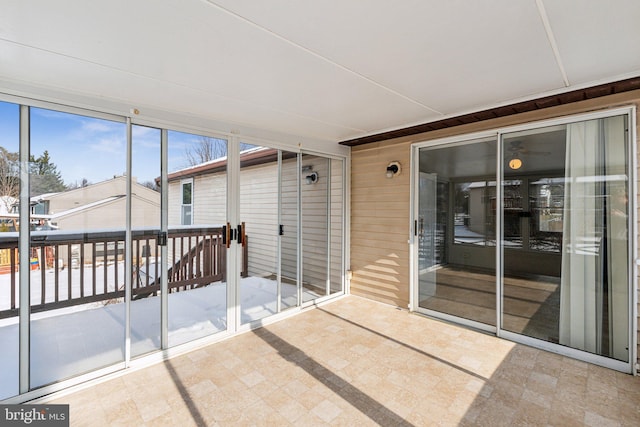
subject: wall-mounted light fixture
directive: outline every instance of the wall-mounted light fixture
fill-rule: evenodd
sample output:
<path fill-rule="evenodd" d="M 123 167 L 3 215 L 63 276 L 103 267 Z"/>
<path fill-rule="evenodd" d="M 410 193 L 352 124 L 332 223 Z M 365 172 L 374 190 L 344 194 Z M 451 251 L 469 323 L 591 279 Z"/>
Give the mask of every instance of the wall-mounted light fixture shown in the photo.
<path fill-rule="evenodd" d="M 401 166 L 399 162 L 397 161 L 394 161 L 390 162 L 386 169 L 386 177 L 388 178 L 392 178 L 397 175 L 400 174 L 401 170 Z"/>
<path fill-rule="evenodd" d="M 314 184 L 318 182 L 319 176 L 317 172 L 312 172 L 312 173 L 306 176 L 305 179 L 306 180 L 306 184 L 311 185 L 309 184 Z"/>

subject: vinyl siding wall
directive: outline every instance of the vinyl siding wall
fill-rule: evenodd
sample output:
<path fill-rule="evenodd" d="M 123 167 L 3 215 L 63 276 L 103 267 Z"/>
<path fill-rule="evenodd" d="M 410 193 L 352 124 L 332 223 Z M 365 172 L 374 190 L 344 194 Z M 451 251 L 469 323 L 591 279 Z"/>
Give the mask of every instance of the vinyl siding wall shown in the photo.
<path fill-rule="evenodd" d="M 328 189 L 329 165 L 331 161 L 331 259 L 333 263 L 331 269 L 331 282 L 332 292 L 342 291 L 342 277 L 344 269 L 342 265 L 343 187 L 343 161 L 312 155 L 303 155 L 303 166 L 311 166 L 320 176 L 318 183 L 307 185 L 299 171 L 296 158 L 282 160 L 282 204 L 281 221 L 284 231 L 281 242 L 281 273 L 283 277 L 295 280 L 297 276 L 297 252 L 298 178 L 302 178 L 301 196 L 302 200 L 303 254 L 303 282 L 326 288 L 329 243 L 327 237 L 328 215 Z M 277 273 L 278 205 L 278 172 L 277 163 L 270 163 L 240 169 L 240 217 L 246 224 L 246 232 L 248 236 L 249 264 L 249 276 L 268 276 Z M 226 223 L 226 173 L 195 176 L 193 188 L 193 217 L 195 225 L 220 225 Z M 169 226 L 180 225 L 180 180 L 169 182 Z"/>
<path fill-rule="evenodd" d="M 246 225 L 246 233 L 249 237 L 248 243 L 249 263 L 248 262 L 249 275 L 264 277 L 276 274 L 277 268 L 278 210 L 278 172 L 277 163 L 242 168 L 240 175 L 240 218 Z"/>

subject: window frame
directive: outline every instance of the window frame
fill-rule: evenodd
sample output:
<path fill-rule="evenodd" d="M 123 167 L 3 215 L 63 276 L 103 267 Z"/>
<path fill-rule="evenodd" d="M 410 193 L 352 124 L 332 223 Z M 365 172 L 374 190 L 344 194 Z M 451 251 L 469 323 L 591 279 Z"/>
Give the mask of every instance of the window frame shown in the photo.
<path fill-rule="evenodd" d="M 185 226 L 194 225 L 194 220 L 193 216 L 194 212 L 194 178 L 189 178 L 187 179 L 182 179 L 180 182 L 180 221 L 181 225 Z M 184 196 L 185 194 L 184 189 L 186 184 L 189 184 L 191 188 L 190 194 L 190 198 L 191 204 L 184 204 Z M 184 207 L 189 207 L 190 216 L 189 217 L 190 220 L 187 224 L 185 221 L 185 214 Z"/>

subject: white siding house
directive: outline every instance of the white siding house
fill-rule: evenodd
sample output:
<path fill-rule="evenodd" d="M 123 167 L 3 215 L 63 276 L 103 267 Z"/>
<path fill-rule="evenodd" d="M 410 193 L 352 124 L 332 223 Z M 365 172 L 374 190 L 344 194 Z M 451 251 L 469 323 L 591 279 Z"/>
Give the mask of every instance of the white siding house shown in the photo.
<path fill-rule="evenodd" d="M 277 153 L 274 149 L 258 148 L 241 153 L 240 194 L 240 220 L 245 223 L 248 240 L 248 275 L 264 277 L 275 276 L 278 270 L 278 238 L 280 226 L 283 232 L 281 240 L 281 274 L 283 278 L 295 280 L 297 276 L 298 186 L 300 181 L 300 190 L 302 229 L 303 283 L 315 287 L 324 293 L 330 273 L 333 290 L 341 290 L 342 252 L 341 242 L 342 224 L 342 162 L 314 155 L 302 155 L 302 170 L 298 170 L 297 156 L 293 153 L 282 153 L 281 174 L 280 221 L 278 217 L 278 187 L 279 183 Z M 226 223 L 226 157 L 169 174 L 169 225 L 190 225 L 182 223 L 181 209 L 183 205 L 181 185 L 192 181 L 192 225 L 221 225 Z M 313 172 L 317 173 L 318 181 L 307 185 L 306 176 Z M 331 252 L 332 270 L 331 275 L 328 266 Z M 331 233 L 327 233 L 331 219 Z M 331 181 L 331 193 L 328 185 Z"/>

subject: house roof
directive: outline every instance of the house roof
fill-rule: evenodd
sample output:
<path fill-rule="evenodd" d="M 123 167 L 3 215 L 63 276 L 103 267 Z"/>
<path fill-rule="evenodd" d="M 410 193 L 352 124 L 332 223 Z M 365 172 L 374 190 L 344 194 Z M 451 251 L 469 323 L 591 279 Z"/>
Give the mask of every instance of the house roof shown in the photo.
<path fill-rule="evenodd" d="M 209 161 L 172 172 L 168 176 L 168 180 L 172 181 L 185 178 L 221 172 L 225 172 L 227 168 L 227 156 Z M 278 158 L 278 150 L 264 147 L 260 147 L 244 151 L 240 153 L 240 164 L 241 168 L 267 163 L 276 162 Z M 293 158 L 297 154 L 290 152 L 282 152 L 282 159 Z M 159 182 L 159 178 L 156 178 L 156 182 Z"/>
<path fill-rule="evenodd" d="M 50 217 L 52 220 L 56 220 L 81 212 L 104 205 L 125 197 L 124 195 L 118 195 L 109 197 L 90 203 L 52 214 Z"/>
<path fill-rule="evenodd" d="M 640 3 L 636 0 L 564 0 L 404 1 L 364 0 L 290 1 L 186 0 L 178 3 L 152 0 L 98 2 L 89 8 L 80 0 L 69 0 L 64 3 L 37 0 L 4 4 L 0 20 L 0 50 L 1 54 L 0 91 L 17 94 L 36 94 L 38 98 L 67 101 L 129 116 L 132 107 L 138 108 L 142 118 L 182 116 L 216 121 L 220 131 L 232 133 L 252 128 L 333 144 L 408 127 L 431 123 L 640 76 Z"/>

